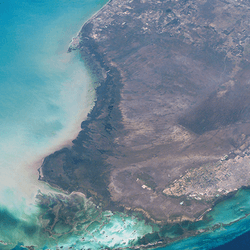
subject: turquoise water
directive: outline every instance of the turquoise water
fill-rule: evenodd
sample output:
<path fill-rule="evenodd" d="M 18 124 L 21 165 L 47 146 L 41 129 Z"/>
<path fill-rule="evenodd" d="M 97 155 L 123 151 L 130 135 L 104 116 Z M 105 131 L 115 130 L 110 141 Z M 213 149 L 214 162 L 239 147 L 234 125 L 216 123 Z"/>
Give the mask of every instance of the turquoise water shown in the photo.
<path fill-rule="evenodd" d="M 69 143 L 79 132 L 81 122 L 86 116 L 93 104 L 95 94 L 92 80 L 85 68 L 77 53 L 67 53 L 67 49 L 72 37 L 76 35 L 85 21 L 105 4 L 108 0 L 7 0 L 0 1 L 0 59 L 0 169 L 0 210 L 3 223 L 5 218 L 12 218 L 14 225 L 19 224 L 24 227 L 33 225 L 37 218 L 38 209 L 35 203 L 35 196 L 39 189 L 46 193 L 52 191 L 46 185 L 37 181 L 38 177 L 37 169 L 41 163 L 43 157 L 57 149 Z M 5 240 L 7 231 L 6 223 L 0 235 L 0 240 Z M 16 228 L 12 233 L 23 235 L 24 230 Z M 13 236 L 7 240 L 15 242 L 18 236 Z M 24 225 L 19 221 L 25 221 Z"/>
<path fill-rule="evenodd" d="M 19 203 L 23 204 L 28 196 L 33 197 L 36 192 L 37 178 L 37 167 L 44 156 L 72 140 L 80 129 L 80 123 L 86 116 L 93 103 L 94 97 L 94 89 L 91 78 L 84 66 L 77 53 L 67 53 L 67 49 L 72 37 L 76 35 L 84 22 L 107 2 L 106 0 L 74 0 L 70 1 L 62 0 L 25 0 L 19 1 L 9 0 L 0 2 L 0 31 L 1 35 L 0 44 L 0 139 L 0 168 L 1 172 L 0 183 L 0 201 L 3 206 L 17 207 Z M 16 195 L 16 202 L 12 202 Z M 21 197 L 24 192 L 26 197 Z"/>
<path fill-rule="evenodd" d="M 93 82 L 77 52 L 67 53 L 67 49 L 72 37 L 76 35 L 85 21 L 105 4 L 108 0 L 24 0 L 20 1 L 8 0 L 0 2 L 0 30 L 1 34 L 0 45 L 0 172 L 0 249 L 25 249 L 24 246 L 34 245 L 38 249 L 55 249 L 59 247 L 77 249 L 100 249 L 107 248 L 114 249 L 118 248 L 129 249 L 134 246 L 156 242 L 162 237 L 169 240 L 184 235 L 186 231 L 199 232 L 197 236 L 184 239 L 161 249 L 169 250 L 182 249 L 210 249 L 215 246 L 222 244 L 249 230 L 250 196 L 250 190 L 240 190 L 235 197 L 219 204 L 207 216 L 203 222 L 189 223 L 182 223 L 178 225 L 167 225 L 162 228 L 152 223 L 147 222 L 137 213 L 131 214 L 103 211 L 80 193 L 74 193 L 70 195 L 63 194 L 38 181 L 38 174 L 37 169 L 41 164 L 43 157 L 64 145 L 68 145 L 75 137 L 80 129 L 80 124 L 92 107 L 95 96 Z"/>
<path fill-rule="evenodd" d="M 162 248 L 158 248 L 158 250 L 173 250 L 182 249 L 193 250 L 198 249 L 207 250 L 224 244 L 231 241 L 237 237 L 249 231 L 250 227 L 250 190 L 239 190 L 236 195 L 232 198 L 224 201 L 216 205 L 214 209 L 208 213 L 206 219 L 202 222 L 197 222 L 192 224 L 191 228 L 198 231 L 206 229 L 207 232 L 201 233 L 194 237 L 190 237 L 180 241 L 178 241 L 166 247 Z M 229 244 L 227 249 L 231 249 Z"/>
<path fill-rule="evenodd" d="M 37 169 L 41 164 L 43 157 L 64 145 L 68 145 L 76 136 L 80 129 L 80 125 L 93 105 L 95 94 L 93 82 L 77 52 L 66 53 L 72 37 L 76 35 L 85 21 L 105 4 L 108 0 L 46 0 L 38 1 L 25 0 L 19 1 L 9 0 L 0 2 L 1 37 L 0 48 L 0 164 L 0 249 L 22 249 L 26 246 L 34 245 L 38 249 L 55 249 L 59 246 L 97 249 L 103 246 L 115 247 L 121 244 L 126 246 L 153 230 L 153 226 L 147 225 L 144 220 L 118 213 L 114 214 L 108 211 L 102 211 L 80 194 L 67 195 L 53 189 L 38 180 L 38 173 Z"/>

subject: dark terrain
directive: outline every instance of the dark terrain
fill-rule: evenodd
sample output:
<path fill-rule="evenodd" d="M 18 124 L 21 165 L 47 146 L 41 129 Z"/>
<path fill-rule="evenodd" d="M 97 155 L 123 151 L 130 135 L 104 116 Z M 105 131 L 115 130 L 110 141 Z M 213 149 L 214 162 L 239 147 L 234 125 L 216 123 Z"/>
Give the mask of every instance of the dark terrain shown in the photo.
<path fill-rule="evenodd" d="M 80 41 L 78 45 L 69 49 L 78 49 L 92 73 L 98 78 L 99 86 L 96 90 L 96 102 L 86 121 L 81 124 L 82 130 L 74 141 L 72 147 L 62 149 L 45 158 L 41 171 L 41 180 L 70 192 L 75 191 L 82 192 L 106 209 L 122 209 L 143 211 L 146 216 L 159 223 L 180 220 L 199 220 L 218 198 L 250 184 L 250 176 L 248 159 L 250 142 L 250 62 L 250 39 L 248 35 L 250 31 L 250 2 L 246 0 L 239 1 L 209 0 L 157 0 L 113 0 L 84 25 L 79 35 Z"/>

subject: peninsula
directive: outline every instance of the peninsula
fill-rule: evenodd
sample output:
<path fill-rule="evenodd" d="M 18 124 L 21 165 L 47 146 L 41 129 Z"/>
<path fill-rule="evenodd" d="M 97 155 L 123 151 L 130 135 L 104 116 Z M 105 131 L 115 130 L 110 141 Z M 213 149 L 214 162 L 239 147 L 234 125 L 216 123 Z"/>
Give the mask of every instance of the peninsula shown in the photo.
<path fill-rule="evenodd" d="M 79 50 L 83 59 L 97 80 L 96 97 L 95 104 L 88 117 L 81 125 L 82 130 L 74 141 L 72 147 L 64 148 L 45 158 L 40 170 L 42 174 L 39 179 L 70 193 L 75 191 L 84 193 L 103 208 L 115 211 L 140 211 L 152 221 L 160 225 L 182 221 L 195 221 L 202 220 L 207 211 L 211 210 L 216 202 L 234 193 L 242 187 L 250 185 L 250 173 L 249 169 L 250 151 L 250 35 L 250 2 L 245 0 L 112 0 L 85 24 L 69 48 L 69 52 L 74 49 Z"/>

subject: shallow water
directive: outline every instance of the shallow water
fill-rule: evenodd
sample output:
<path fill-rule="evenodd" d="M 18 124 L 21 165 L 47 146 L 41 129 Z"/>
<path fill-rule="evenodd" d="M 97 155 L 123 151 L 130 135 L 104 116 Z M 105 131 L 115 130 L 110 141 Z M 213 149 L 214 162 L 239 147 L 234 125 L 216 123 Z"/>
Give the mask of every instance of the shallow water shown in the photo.
<path fill-rule="evenodd" d="M 0 161 L 1 177 L 0 185 L 1 189 L 7 187 L 6 191 L 0 193 L 0 202 L 9 203 L 5 196 L 9 196 L 9 191 L 17 186 L 23 188 L 27 192 L 30 179 L 37 179 L 37 169 L 30 165 L 40 159 L 54 148 L 60 147 L 75 137 L 80 128 L 80 124 L 93 104 L 94 96 L 94 90 L 91 79 L 77 53 L 67 53 L 67 49 L 72 37 L 77 34 L 82 24 L 107 1 L 93 0 L 78 1 L 80 0 L 69 1 L 49 0 L 37 1 L 26 0 L 22 1 L 9 0 L 1 3 L 0 8 L 1 31 L 0 52 L 0 112 Z"/>
<path fill-rule="evenodd" d="M 71 196 L 63 194 L 38 181 L 38 168 L 43 157 L 64 145 L 68 145 L 76 136 L 80 129 L 80 125 L 93 105 L 95 94 L 93 82 L 77 52 L 67 53 L 68 46 L 71 39 L 80 30 L 81 26 L 91 15 L 105 4 L 108 0 L 74 0 L 32 1 L 28 0 L 20 1 L 11 0 L 0 4 L 1 33 L 0 88 L 0 168 L 1 172 L 0 181 L 0 249 L 23 249 L 23 246 L 35 245 L 37 249 L 56 249 L 57 245 L 67 247 L 72 246 L 96 249 L 103 246 L 115 247 L 121 243 L 123 245 L 133 241 L 147 233 L 152 231 L 152 227 L 145 224 L 144 220 L 138 220 L 123 214 L 100 211 L 96 206 L 79 194 Z M 70 217 L 71 224 L 65 221 L 66 215 Z M 58 203 L 63 204 L 58 211 Z M 82 241 L 83 235 L 86 240 Z"/>
<path fill-rule="evenodd" d="M 1 34 L 0 45 L 0 145 L 0 208 L 2 221 L 5 225 L 15 225 L 21 221 L 31 225 L 37 220 L 36 214 L 38 209 L 34 202 L 38 189 L 48 192 L 53 192 L 48 186 L 38 181 L 38 174 L 37 169 L 41 163 L 42 158 L 56 149 L 68 144 L 77 134 L 80 129 L 81 122 L 86 116 L 93 104 L 95 96 L 93 82 L 82 61 L 77 53 L 67 53 L 68 46 L 73 36 L 75 36 L 85 21 L 105 4 L 108 0 L 45 0 L 41 1 L 25 0 L 21 1 L 13 0 L 0 2 L 0 30 Z M 5 240 L 8 229 L 6 228 L 0 236 L 0 240 Z M 24 229 L 15 229 L 15 235 L 23 234 Z M 11 235 L 13 242 L 19 237 Z M 4 222 L 6 217 L 8 222 Z"/>
<path fill-rule="evenodd" d="M 91 108 L 95 97 L 93 82 L 77 52 L 66 53 L 71 38 L 76 35 L 82 25 L 91 15 L 105 4 L 108 0 L 25 0 L 21 1 L 9 0 L 0 3 L 1 36 L 0 65 L 0 217 L 0 249 L 24 249 L 23 245 L 36 245 L 38 249 L 57 249 L 57 245 L 67 250 L 70 246 L 74 249 L 100 249 L 107 247 L 114 249 L 120 247 L 127 249 L 132 246 L 159 241 L 159 236 L 171 239 L 181 236 L 186 230 L 209 230 L 196 236 L 179 241 L 162 249 L 170 250 L 181 249 L 208 249 L 224 243 L 249 230 L 249 217 L 245 215 L 250 213 L 250 190 L 240 190 L 235 197 L 219 204 L 207 216 L 205 221 L 171 226 L 161 229 L 155 224 L 146 222 L 138 213 L 131 214 L 117 213 L 102 210 L 81 194 L 64 195 L 39 181 L 37 169 L 40 165 L 43 157 L 73 140 L 80 129 L 80 125 Z"/>

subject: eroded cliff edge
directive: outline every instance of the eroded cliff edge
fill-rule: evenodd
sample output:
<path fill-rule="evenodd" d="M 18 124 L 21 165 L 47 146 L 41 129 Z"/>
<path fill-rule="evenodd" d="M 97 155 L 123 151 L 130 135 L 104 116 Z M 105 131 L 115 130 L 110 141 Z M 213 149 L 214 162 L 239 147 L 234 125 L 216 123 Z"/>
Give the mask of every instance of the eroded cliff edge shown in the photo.
<path fill-rule="evenodd" d="M 147 0 L 112 0 L 102 10 L 85 24 L 79 34 L 79 43 L 77 47 L 93 73 L 99 76 L 100 85 L 97 89 L 97 101 L 87 120 L 82 123 L 82 130 L 73 142 L 73 147 L 60 150 L 45 158 L 42 168 L 42 180 L 70 192 L 80 191 L 93 198 L 104 207 L 115 209 L 121 207 L 142 211 L 157 222 L 201 219 L 204 213 L 211 208 L 217 199 L 242 187 L 250 184 L 249 158 L 250 134 L 250 89 L 249 80 L 250 75 L 249 2 L 244 0 L 240 1 L 204 0 L 155 1 Z"/>

